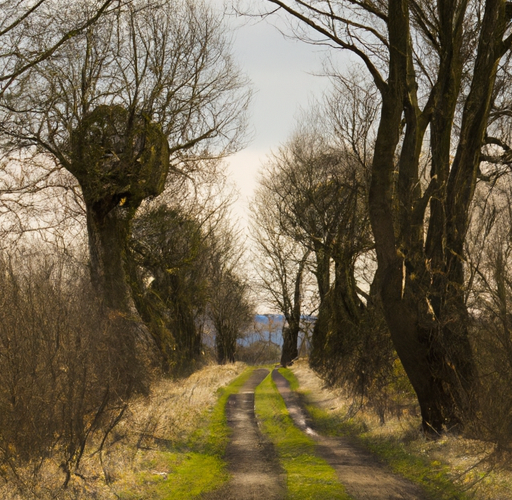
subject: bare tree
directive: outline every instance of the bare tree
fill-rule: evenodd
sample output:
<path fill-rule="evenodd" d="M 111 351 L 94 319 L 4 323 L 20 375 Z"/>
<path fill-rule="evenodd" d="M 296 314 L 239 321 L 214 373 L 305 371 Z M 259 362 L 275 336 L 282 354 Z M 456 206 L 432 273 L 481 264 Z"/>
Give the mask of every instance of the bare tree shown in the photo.
<path fill-rule="evenodd" d="M 298 355 L 298 338 L 300 330 L 304 298 L 303 283 L 311 250 L 306 248 L 284 231 L 281 222 L 283 212 L 282 201 L 270 187 L 275 179 L 271 176 L 267 177 L 268 172 L 263 172 L 259 188 L 256 192 L 251 208 L 252 214 L 252 236 L 256 246 L 256 261 L 255 265 L 259 284 L 269 303 L 284 315 L 286 323 L 283 329 L 283 344 L 281 356 L 281 364 L 285 366 L 291 363 Z"/>
<path fill-rule="evenodd" d="M 200 163 L 199 159 L 219 158 L 237 149 L 243 136 L 244 113 L 249 97 L 245 80 L 241 77 L 230 56 L 223 20 L 204 5 L 185 1 L 178 3 L 163 2 L 156 4 L 142 0 L 125 6 L 118 14 L 104 18 L 54 52 L 51 57 L 24 73 L 5 93 L 2 102 L 3 132 L 8 135 L 16 148 L 34 148 L 36 153 L 46 155 L 49 162 L 72 173 L 79 182 L 85 204 L 93 280 L 112 316 L 117 318 L 126 340 L 152 346 L 154 341 L 142 324 L 133 300 L 127 270 L 128 246 L 133 218 L 143 199 L 159 195 L 164 189 L 169 169 L 173 175 L 184 175 Z M 54 14 L 64 27 L 67 16 L 81 15 L 90 9 L 90 2 L 82 2 Z M 36 45 L 43 42 L 36 37 L 33 41 Z"/>
<path fill-rule="evenodd" d="M 313 337 L 312 361 L 318 354 L 321 358 L 326 349 L 326 333 L 332 330 L 324 321 L 331 322 L 334 310 L 345 313 L 345 318 L 339 328 L 347 332 L 359 323 L 363 304 L 360 298 L 355 277 L 355 267 L 358 257 L 374 246 L 369 231 L 369 224 L 366 206 L 366 185 L 365 172 L 359 163 L 353 160 L 347 149 L 341 149 L 318 131 L 312 130 L 302 130 L 275 154 L 262 176 L 261 184 L 268 193 L 267 210 L 274 212 L 275 225 L 279 224 L 279 231 L 296 242 L 302 249 L 302 256 L 296 260 L 302 274 L 309 252 L 315 261 L 311 269 L 317 280 L 319 301 L 319 316 Z M 336 322 L 340 323 L 341 317 L 338 313 Z M 336 305 L 331 302 L 337 294 Z M 300 279 L 294 282 L 300 286 Z"/>
<path fill-rule="evenodd" d="M 510 440 L 512 433 L 509 420 L 505 416 L 512 410 L 512 400 L 508 389 L 512 380 L 512 318 L 511 314 L 512 294 L 512 250 L 510 229 L 512 217 L 511 201 L 511 176 L 502 176 L 491 183 L 481 182 L 477 185 L 466 245 L 466 254 L 468 261 L 468 278 L 471 284 L 466 293 L 466 299 L 472 319 L 472 342 L 479 354 L 477 361 L 481 378 L 483 402 L 475 425 L 486 438 L 497 443 L 498 455 L 502 452 L 510 452 Z"/>
<path fill-rule="evenodd" d="M 38 0 L 34 2 L 21 2 L 17 0 L 3 0 L 0 4 L 0 76 L 0 96 L 3 96 L 13 82 L 22 75 L 50 57 L 71 39 L 77 36 L 92 26 L 102 17 L 121 7 L 125 2 L 118 0 L 96 0 L 89 3 L 89 8 L 79 16 L 67 19 L 63 26 L 58 23 L 62 20 L 54 14 L 67 5 L 59 1 L 51 0 Z M 35 38 L 40 42 L 33 44 Z"/>
<path fill-rule="evenodd" d="M 254 316 L 254 309 L 249 281 L 243 274 L 242 260 L 244 249 L 235 231 L 225 226 L 210 239 L 210 245 L 208 262 L 209 268 L 209 286 L 208 309 L 207 313 L 214 330 L 217 359 L 220 364 L 234 363 L 237 347 L 237 340 L 242 337 L 248 326 L 252 323 Z"/>
<path fill-rule="evenodd" d="M 4 469 L 3 478 L 18 490 L 18 495 L 25 498 L 35 498 L 44 492 L 44 480 L 38 472 L 48 460 L 59 465 L 60 473 L 54 479 L 62 482 L 65 488 L 81 462 L 86 447 L 94 436 L 108 431 L 108 422 L 119 417 L 125 407 L 123 401 L 129 391 L 116 358 L 123 354 L 106 318 L 100 314 L 97 297 L 91 285 L 86 266 L 63 255 L 51 253 L 52 248 L 39 245 L 28 252 L 26 248 L 8 255 L 0 254 L 0 381 L 0 421 L 2 428 L 0 439 L 0 462 Z"/>
<path fill-rule="evenodd" d="M 83 216 L 77 194 L 76 183 L 39 157 L 34 161 L 26 153 L 10 158 L 2 158 L 0 181 L 0 215 L 3 220 L 0 239 L 3 247 L 13 244 L 28 244 L 36 232 L 43 230 L 53 233 L 55 243 L 64 236 L 61 229 L 64 223 L 71 233 L 77 232 L 76 219 Z M 90 28 L 104 16 L 109 16 L 128 4 L 131 0 L 102 0 L 89 2 L 88 8 L 65 19 L 55 14 L 70 6 L 58 0 L 40 0 L 33 2 L 23 2 L 11 0 L 3 0 L 0 5 L 0 97 L 7 93 L 10 87 L 26 73 L 51 57 L 68 42 Z M 64 210 L 57 210 L 52 200 L 56 197 L 67 198 Z M 9 144 L 2 140 L 2 154 Z M 30 160 L 34 163 L 29 170 L 26 165 Z M 67 237 L 67 243 L 76 236 L 72 234 Z M 44 188 L 46 193 L 37 195 Z"/>

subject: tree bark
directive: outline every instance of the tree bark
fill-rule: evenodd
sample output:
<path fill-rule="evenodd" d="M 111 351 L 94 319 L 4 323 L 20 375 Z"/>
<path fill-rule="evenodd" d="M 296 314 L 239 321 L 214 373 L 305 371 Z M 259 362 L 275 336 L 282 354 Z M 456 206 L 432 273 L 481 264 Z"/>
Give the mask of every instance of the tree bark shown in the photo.
<path fill-rule="evenodd" d="M 130 223 L 134 210 L 117 206 L 105 214 L 101 211 L 87 205 L 87 225 L 89 238 L 90 268 L 93 285 L 101 299 L 109 319 L 110 336 L 115 345 L 117 369 L 121 378 L 135 390 L 145 392 L 148 369 L 160 362 L 160 352 L 149 330 L 142 320 L 134 302 L 128 274 L 128 241 L 130 234 Z"/>
<path fill-rule="evenodd" d="M 432 376 L 429 355 L 429 341 L 419 327 L 418 301 L 423 299 L 408 286 L 407 271 L 405 256 L 399 248 L 395 233 L 395 222 L 393 200 L 393 173 L 395 166 L 395 154 L 398 143 L 404 106 L 406 102 L 410 45 L 408 5 L 406 0 L 389 0 L 389 31 L 390 55 L 388 84 L 382 93 L 383 102 L 372 167 L 372 175 L 369 198 L 370 218 L 375 240 L 381 279 L 381 297 L 387 322 L 395 347 L 418 398 L 422 414 L 423 428 L 426 432 L 437 432 L 441 430 L 444 422 L 444 408 L 447 403 L 439 380 Z"/>
<path fill-rule="evenodd" d="M 505 3 L 501 0 L 490 0 L 487 4 L 482 26 L 475 70 L 470 93 L 466 102 L 457 154 L 448 178 L 451 128 L 460 82 L 460 39 L 443 39 L 445 52 L 441 65 L 432 124 L 433 178 L 434 196 L 431 205 L 431 217 L 424 255 L 420 244 L 422 240 L 411 227 L 408 234 L 404 223 L 411 223 L 403 214 L 416 208 L 408 203 L 414 162 L 414 140 L 409 145 L 407 138 L 410 127 L 416 127 L 417 117 L 408 107 L 414 104 L 404 89 L 410 75 L 406 68 L 411 49 L 403 33 L 407 33 L 406 8 L 394 10 L 395 14 L 389 21 L 391 52 L 388 92 L 383 94 L 383 108 L 375 152 L 370 197 L 370 214 L 375 237 L 379 264 L 382 271 L 382 296 L 387 322 L 398 354 L 417 394 L 421 409 L 424 431 L 431 433 L 441 433 L 445 428 L 460 424 L 470 410 L 470 400 L 475 378 L 475 371 L 467 328 L 467 313 L 464 301 L 463 250 L 468 221 L 469 208 L 475 187 L 480 152 L 486 125 L 497 64 L 501 56 Z M 400 97 L 404 98 L 407 130 L 401 154 L 399 188 L 399 208 L 401 215 L 397 225 L 393 217 L 391 171 L 396 143 L 389 131 L 399 131 Z M 393 229 L 400 226 L 399 241 L 395 237 Z M 390 13 L 394 7 L 400 1 L 390 3 Z M 460 37 L 456 29 L 448 32 Z M 417 193 L 412 199 L 419 199 Z"/>
<path fill-rule="evenodd" d="M 470 91 L 465 103 L 458 148 L 447 183 L 446 214 L 446 260 L 445 267 L 446 283 L 441 308 L 443 342 L 446 352 L 447 364 L 453 368 L 449 371 L 450 377 L 464 389 L 455 395 L 457 405 L 466 411 L 470 410 L 471 401 L 474 397 L 476 371 L 467 328 L 468 322 L 468 314 L 465 302 L 464 273 L 464 246 L 469 220 L 469 212 L 474 193 L 480 162 L 480 155 L 488 120 L 491 98 L 494 87 L 498 65 L 504 50 L 503 38 L 506 25 L 505 0 L 487 0 L 481 28 L 476 61 Z"/>
<path fill-rule="evenodd" d="M 298 324 L 291 324 L 293 325 L 288 325 L 283 328 L 283 344 L 281 357 L 280 364 L 283 366 L 288 366 L 292 364 L 294 360 L 298 357 L 298 336 L 300 328 Z"/>
<path fill-rule="evenodd" d="M 285 315 L 287 326 L 283 328 L 283 342 L 282 353 L 280 362 L 282 366 L 287 366 L 293 362 L 298 356 L 298 337 L 300 329 L 302 302 L 302 279 L 307 260 L 310 254 L 308 250 L 300 262 L 295 279 L 293 301 Z"/>

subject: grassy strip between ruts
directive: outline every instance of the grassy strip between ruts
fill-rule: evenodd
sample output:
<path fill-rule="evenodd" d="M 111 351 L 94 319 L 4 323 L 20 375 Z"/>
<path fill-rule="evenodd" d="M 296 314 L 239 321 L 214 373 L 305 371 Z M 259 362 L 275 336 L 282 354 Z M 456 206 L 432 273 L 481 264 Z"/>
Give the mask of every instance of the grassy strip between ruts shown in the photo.
<path fill-rule="evenodd" d="M 438 461 L 432 462 L 424 458 L 413 455 L 405 449 L 403 443 L 391 437 L 372 436 L 366 429 L 364 423 L 352 419 L 347 421 L 342 420 L 339 416 L 332 415 L 312 404 L 307 404 L 307 392 L 300 391 L 298 380 L 291 370 L 282 368 L 278 371 L 289 381 L 291 389 L 302 394 L 306 401 L 305 407 L 314 424 L 315 429 L 321 433 L 332 436 L 353 436 L 368 449 L 377 455 L 381 460 L 390 465 L 393 471 L 420 485 L 431 500 L 466 500 L 470 498 L 449 480 L 449 467 Z"/>
<path fill-rule="evenodd" d="M 171 450 L 159 452 L 154 458 L 147 463 L 147 472 L 139 473 L 139 482 L 145 484 L 144 495 L 127 491 L 120 494 L 119 498 L 129 500 L 141 499 L 148 500 L 189 500 L 219 487 L 230 478 L 226 468 L 226 464 L 222 458 L 229 439 L 229 428 L 227 424 L 225 409 L 229 396 L 237 393 L 243 384 L 248 380 L 254 369 L 250 367 L 227 386 L 219 390 L 219 398 L 212 410 L 205 411 L 204 426 L 196 430 L 187 442 Z M 154 474 L 151 470 L 168 470 L 166 474 Z"/>
<path fill-rule="evenodd" d="M 314 499 L 319 500 L 351 500 L 350 496 L 344 492 L 344 488 L 337 480 L 335 471 L 322 459 L 315 455 L 315 443 L 294 425 L 289 415 L 284 402 L 278 392 L 270 374 L 255 390 L 255 403 L 256 413 L 262 424 L 263 430 L 270 439 L 276 448 L 281 465 L 287 474 L 287 499 L 300 500 Z"/>

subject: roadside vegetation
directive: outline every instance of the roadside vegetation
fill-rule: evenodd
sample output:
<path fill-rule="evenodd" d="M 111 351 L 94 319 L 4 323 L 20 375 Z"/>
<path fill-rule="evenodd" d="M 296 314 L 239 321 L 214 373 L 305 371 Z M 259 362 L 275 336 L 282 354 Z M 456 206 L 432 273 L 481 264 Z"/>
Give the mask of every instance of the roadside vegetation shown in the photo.
<path fill-rule="evenodd" d="M 88 441 L 78 468 L 71 476 L 67 486 L 63 487 L 64 474 L 61 467 L 62 453 L 57 447 L 49 456 L 22 464 L 12 461 L 10 470 L 3 468 L 0 496 L 6 499 L 32 500 L 61 499 L 77 500 L 102 499 L 188 499 L 193 494 L 200 494 L 218 486 L 228 478 L 222 455 L 227 442 L 228 430 L 223 409 L 230 394 L 236 391 L 252 372 L 243 363 L 222 366 L 208 365 L 187 378 L 175 380 L 160 380 L 153 385 L 148 396 L 141 396 L 131 400 L 111 433 L 107 436 L 98 433 Z"/>
<path fill-rule="evenodd" d="M 432 500 L 506 500 L 512 497 L 512 471 L 503 465 L 492 443 L 453 435 L 445 435 L 436 440 L 427 439 L 420 429 L 419 412 L 413 397 L 409 395 L 409 404 L 405 407 L 403 396 L 394 413 L 388 413 L 384 421 L 367 401 L 353 398 L 344 389 L 328 387 L 309 367 L 307 360 L 301 359 L 289 369 L 279 369 L 290 383 L 291 389 L 299 393 L 312 422 L 313 428 L 326 435 L 350 437 L 374 453 L 395 472 L 422 486 Z"/>
<path fill-rule="evenodd" d="M 185 387 L 190 387 L 189 404 L 183 399 L 184 411 L 180 416 L 176 414 L 175 405 L 165 407 L 169 436 L 156 451 L 140 461 L 140 468 L 131 477 L 131 481 L 118 484 L 115 489 L 119 498 L 126 499 L 187 500 L 217 488 L 229 479 L 223 455 L 229 438 L 229 429 L 226 421 L 225 408 L 229 395 L 237 393 L 239 389 L 251 375 L 253 368 L 247 368 L 241 364 L 237 364 L 235 369 L 211 366 L 195 374 L 185 381 Z M 227 385 L 216 390 L 217 401 L 212 405 L 211 396 L 215 387 L 221 379 L 225 381 L 228 373 L 232 376 L 241 370 L 245 370 Z M 171 425 L 186 425 L 187 429 L 175 442 L 171 442 Z M 208 397 L 199 397 L 191 406 L 190 401 L 196 390 Z M 154 400 L 155 409 L 162 401 Z M 197 412 L 194 416 L 194 407 Z M 204 405 L 210 406 L 205 409 Z"/>
<path fill-rule="evenodd" d="M 229 211 L 234 197 L 224 160 L 245 147 L 251 87 L 233 56 L 227 13 L 203 0 L 38 0 L 0 0 L 0 496 L 7 499 L 178 498 L 198 494 L 228 479 L 221 456 L 228 437 L 223 406 L 240 379 L 217 398 L 215 391 L 245 370 L 236 360 L 267 362 L 279 355 L 269 330 L 261 331 L 259 340 L 241 349 L 239 341 L 255 318 L 255 303 L 263 301 L 283 316 L 281 361 L 285 366 L 307 351 L 309 368 L 299 363 L 294 369 L 302 391 L 316 380 L 308 409 L 317 426 L 328 433 L 354 435 L 398 471 L 431 489 L 434 498 L 510 499 L 512 443 L 512 178 L 512 8 L 507 0 L 313 0 L 266 0 L 248 3 L 247 14 L 264 18 L 282 15 L 291 23 L 287 34 L 330 50 L 348 51 L 361 62 L 352 69 L 335 67 L 335 56 L 326 65 L 332 88 L 302 116 L 293 136 L 267 158 L 252 202 L 256 284 L 250 281 L 242 235 Z M 327 499 L 342 495 L 329 468 L 314 456 L 314 445 L 294 428 L 269 379 L 258 390 L 258 411 L 288 473 L 290 498 L 300 498 L 310 487 Z M 316 406 L 315 397 L 329 393 L 332 406 Z"/>
<path fill-rule="evenodd" d="M 223 159 L 245 145 L 245 114 L 252 92 L 245 77 L 233 60 L 225 15 L 203 2 L 135 0 L 124 2 L 80 0 L 63 8 L 60 0 L 44 0 L 31 5 L 9 0 L 0 2 L 0 320 L 0 486 L 3 498 L 109 498 L 147 452 L 145 484 L 166 475 L 147 471 L 159 469 L 163 460 L 148 457 L 155 448 L 167 451 L 166 460 L 185 476 L 206 459 L 213 469 L 218 453 L 204 459 L 201 448 L 169 453 L 164 444 L 183 440 L 204 422 L 195 418 L 195 410 L 167 433 L 157 433 L 164 407 L 171 416 L 179 415 L 183 401 L 177 396 L 182 378 L 214 361 L 234 363 L 237 340 L 252 319 L 253 305 L 243 269 L 243 247 L 228 209 L 234 197 Z M 149 405 L 157 393 L 162 399 L 151 415 L 140 411 L 139 400 Z M 233 377 L 227 376 L 213 390 Z M 182 428 L 184 437 L 173 434 Z M 214 477 L 224 477 L 217 468 Z M 166 386 L 170 395 L 159 392 Z"/>
<path fill-rule="evenodd" d="M 342 387 L 355 397 L 375 405 L 381 420 L 386 416 L 385 400 L 393 398 L 398 366 L 417 400 L 424 433 L 435 439 L 455 433 L 493 443 L 507 464 L 512 447 L 512 394 L 510 390 L 512 378 L 512 249 L 510 237 L 511 100 L 512 11 L 505 0 L 415 2 L 406 0 L 360 2 L 320 0 L 269 0 L 257 3 L 240 0 L 249 14 L 280 19 L 286 35 L 312 45 L 329 46 L 330 52 L 352 56 L 351 64 L 337 64 L 335 56 L 325 65 L 332 84 L 328 92 L 300 116 L 293 134 L 270 154 L 262 169 L 254 200 L 253 237 L 257 248 L 259 283 L 268 300 L 287 319 L 282 360 L 295 359 L 298 317 L 314 315 L 309 363 L 329 385 Z"/>

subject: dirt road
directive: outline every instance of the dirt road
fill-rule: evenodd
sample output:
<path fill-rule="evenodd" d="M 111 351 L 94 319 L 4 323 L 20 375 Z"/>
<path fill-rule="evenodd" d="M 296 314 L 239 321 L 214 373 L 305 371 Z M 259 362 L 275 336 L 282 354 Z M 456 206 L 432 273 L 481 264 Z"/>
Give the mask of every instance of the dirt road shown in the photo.
<path fill-rule="evenodd" d="M 225 457 L 232 478 L 224 487 L 203 497 L 206 500 L 277 500 L 284 499 L 286 495 L 286 477 L 281 468 L 275 451 L 272 445 L 259 430 L 254 411 L 254 390 L 270 371 L 258 368 L 237 394 L 230 397 L 226 408 L 228 424 L 232 430 L 231 440 L 227 448 Z M 372 454 L 353 443 L 350 439 L 325 437 L 318 434 L 308 425 L 308 420 L 297 395 L 290 390 L 288 381 L 275 369 L 272 376 L 296 425 L 316 441 L 318 455 L 329 463 L 335 470 L 341 483 L 345 486 L 347 493 L 357 500 L 424 500 L 425 498 L 417 486 L 394 474 L 377 460 Z"/>

